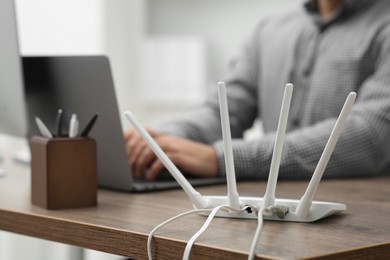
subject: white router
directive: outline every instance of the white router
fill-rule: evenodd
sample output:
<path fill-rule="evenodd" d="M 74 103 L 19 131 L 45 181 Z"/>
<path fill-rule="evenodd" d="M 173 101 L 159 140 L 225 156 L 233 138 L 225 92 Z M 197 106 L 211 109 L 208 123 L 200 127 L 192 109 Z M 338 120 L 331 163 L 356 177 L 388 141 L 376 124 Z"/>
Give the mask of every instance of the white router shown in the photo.
<path fill-rule="evenodd" d="M 192 186 L 178 169 L 148 133 L 131 112 L 127 111 L 125 115 L 143 138 L 186 193 L 196 209 L 212 209 L 218 206 L 224 205 L 228 205 L 233 208 L 240 209 L 249 206 L 249 209 L 237 213 L 229 210 L 219 211 L 216 215 L 220 217 L 237 218 L 257 219 L 259 211 L 262 210 L 265 220 L 269 220 L 303 222 L 312 222 L 330 215 L 342 212 L 346 210 L 346 205 L 338 203 L 317 201 L 313 201 L 314 196 L 327 164 L 333 151 L 342 129 L 351 110 L 356 97 L 356 92 L 351 92 L 348 96 L 339 116 L 305 193 L 300 200 L 275 198 L 275 192 L 288 115 L 291 101 L 293 85 L 288 83 L 285 88 L 274 148 L 266 191 L 264 197 L 240 197 L 237 191 L 236 181 L 234 167 L 229 118 L 225 84 L 219 81 L 218 88 L 223 137 L 225 157 L 227 184 L 228 192 L 227 196 L 203 196 L 197 191 Z M 204 213 L 205 216 L 210 213 Z"/>

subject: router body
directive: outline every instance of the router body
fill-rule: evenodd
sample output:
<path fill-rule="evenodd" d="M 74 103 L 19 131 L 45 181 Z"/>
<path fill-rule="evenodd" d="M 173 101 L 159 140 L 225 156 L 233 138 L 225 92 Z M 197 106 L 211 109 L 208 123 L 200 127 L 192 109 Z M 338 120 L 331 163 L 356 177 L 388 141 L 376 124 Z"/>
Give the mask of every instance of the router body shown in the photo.
<path fill-rule="evenodd" d="M 313 222 L 331 215 L 340 213 L 347 210 L 346 204 L 320 201 L 313 201 L 309 213 L 306 217 L 302 217 L 295 214 L 295 211 L 299 203 L 299 200 L 279 198 L 275 198 L 275 205 L 280 205 L 288 207 L 288 212 L 283 217 L 279 217 L 276 215 L 263 215 L 264 220 L 299 222 Z M 237 213 L 221 210 L 215 215 L 219 217 L 231 218 L 258 219 L 258 213 L 261 208 L 255 205 L 263 205 L 263 198 L 255 197 L 239 197 L 239 203 L 243 206 L 249 206 L 254 210 L 242 211 Z M 213 208 L 222 205 L 228 205 L 228 200 L 227 196 L 203 196 L 208 203 L 208 208 Z M 199 213 L 207 217 L 208 213 Z"/>

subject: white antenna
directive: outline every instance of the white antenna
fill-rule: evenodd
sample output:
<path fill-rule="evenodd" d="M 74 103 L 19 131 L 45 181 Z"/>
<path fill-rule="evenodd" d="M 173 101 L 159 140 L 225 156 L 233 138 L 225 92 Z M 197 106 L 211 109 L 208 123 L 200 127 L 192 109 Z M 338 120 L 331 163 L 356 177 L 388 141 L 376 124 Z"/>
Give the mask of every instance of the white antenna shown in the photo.
<path fill-rule="evenodd" d="M 237 191 L 233 154 L 231 142 L 231 135 L 229 117 L 228 107 L 227 100 L 225 82 L 218 82 L 218 89 L 220 109 L 222 132 L 224 147 L 225 160 L 226 170 L 227 186 L 228 192 L 227 197 L 228 195 L 229 206 L 236 209 L 240 209 L 239 199 L 239 195 Z"/>
<path fill-rule="evenodd" d="M 326 167 L 340 135 L 341 131 L 344 126 L 350 112 L 354 103 L 356 96 L 356 92 L 351 92 L 348 96 L 344 105 L 336 122 L 329 139 L 326 145 L 308 186 L 306 191 L 303 196 L 300 200 L 295 212 L 296 215 L 302 218 L 306 218 L 309 212 L 314 196 Z"/>
<path fill-rule="evenodd" d="M 284 93 L 280 115 L 278 125 L 271 164 L 270 169 L 267 185 L 266 191 L 263 200 L 263 208 L 266 208 L 270 206 L 274 205 L 275 199 L 275 194 L 276 186 L 280 164 L 285 134 L 290 106 L 292 96 L 293 88 L 293 84 L 289 83 L 285 86 Z"/>
<path fill-rule="evenodd" d="M 338 203 L 329 202 L 313 201 L 313 198 L 325 168 L 332 153 L 342 128 L 351 109 L 357 94 L 352 91 L 346 101 L 315 171 L 307 189 L 301 200 L 275 198 L 275 192 L 278 173 L 289 111 L 292 95 L 293 85 L 289 83 L 285 88 L 276 136 L 268 183 L 264 198 L 252 197 L 239 197 L 237 190 L 234 168 L 233 155 L 231 147 L 231 137 L 225 86 L 223 82 L 219 82 L 218 85 L 221 115 L 222 129 L 225 153 L 225 161 L 227 173 L 228 192 L 227 196 L 203 196 L 196 191 L 163 151 L 138 121 L 131 112 L 125 112 L 125 115 L 160 160 L 172 175 L 189 197 L 195 208 L 200 209 L 210 209 L 224 205 L 229 204 L 232 208 L 239 209 L 240 205 L 248 205 L 256 209 L 261 205 L 263 209 L 275 205 L 282 206 L 292 209 L 289 214 L 288 212 L 282 217 L 276 214 L 264 215 L 263 218 L 269 220 L 303 222 L 311 222 L 346 210 L 346 205 Z M 226 211 L 220 211 L 215 215 L 220 217 L 258 219 L 259 210 L 247 211 L 242 211 L 238 213 L 228 210 Z M 211 212 L 205 213 L 200 214 L 208 215 Z"/>
<path fill-rule="evenodd" d="M 125 115 L 145 141 L 164 165 L 174 178 L 179 184 L 196 207 L 202 209 L 206 208 L 208 203 L 202 196 L 199 192 L 196 191 L 183 175 L 168 157 L 153 139 L 132 113 L 126 110 Z"/>

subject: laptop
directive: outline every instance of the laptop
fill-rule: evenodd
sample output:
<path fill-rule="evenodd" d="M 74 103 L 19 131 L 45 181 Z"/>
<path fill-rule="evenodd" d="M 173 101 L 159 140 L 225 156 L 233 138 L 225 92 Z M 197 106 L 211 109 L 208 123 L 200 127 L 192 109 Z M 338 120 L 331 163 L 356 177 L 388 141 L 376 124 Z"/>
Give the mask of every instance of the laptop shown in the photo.
<path fill-rule="evenodd" d="M 148 191 L 175 188 L 179 187 L 178 183 L 172 178 L 166 178 L 162 180 L 152 181 L 135 180 L 132 175 L 127 156 L 120 117 L 123 113 L 118 108 L 112 74 L 109 61 L 106 56 L 68 56 L 23 57 L 23 68 L 29 125 L 28 137 L 40 134 L 34 119 L 37 115 L 53 132 L 58 109 L 62 109 L 65 116 L 64 129 L 67 129 L 71 114 L 76 113 L 79 120 L 81 130 L 92 117 L 96 113 L 100 114 L 89 135 L 97 141 L 98 181 L 98 187 L 126 191 Z M 195 186 L 217 184 L 226 182 L 225 178 L 192 178 L 188 181 Z"/>

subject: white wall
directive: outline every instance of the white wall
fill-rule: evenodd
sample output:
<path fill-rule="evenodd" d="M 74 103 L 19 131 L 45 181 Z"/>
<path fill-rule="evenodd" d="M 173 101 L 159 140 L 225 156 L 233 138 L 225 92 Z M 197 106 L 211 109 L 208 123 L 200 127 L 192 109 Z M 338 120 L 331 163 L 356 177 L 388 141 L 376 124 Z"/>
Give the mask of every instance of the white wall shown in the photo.
<path fill-rule="evenodd" d="M 203 40 L 206 46 L 206 66 L 204 92 L 210 91 L 222 77 L 226 70 L 229 61 L 239 50 L 261 16 L 273 12 L 299 5 L 304 0 L 242 0 L 240 1 L 232 0 L 147 0 L 145 20 L 146 28 L 145 37 L 145 41 L 151 38 L 171 36 L 176 37 L 195 36 Z M 171 102 L 170 106 L 163 106 L 160 104 L 156 106 L 146 103 L 140 107 L 145 122 L 151 125 L 157 124 L 162 121 L 181 114 L 187 107 L 179 102 Z M 170 86 L 161 84 L 160 91 L 169 91 Z M 145 77 L 151 77 L 156 76 L 144 70 Z M 143 83 L 141 80 L 140 86 L 142 89 Z M 163 57 L 155 57 L 158 59 Z"/>
<path fill-rule="evenodd" d="M 295 6 L 302 2 L 302 0 L 243 0 L 239 1 L 235 0 L 163 0 L 148 0 L 147 27 L 147 35 L 177 35 L 194 34 L 199 35 L 205 38 L 208 44 L 209 80 L 213 83 L 217 81 L 223 73 L 229 60 L 239 49 L 244 41 L 249 35 L 261 16 L 277 11 Z"/>
<path fill-rule="evenodd" d="M 121 113 L 122 112 L 130 109 L 140 111 L 142 110 L 142 105 L 138 97 L 138 89 L 140 78 L 140 69 L 142 60 L 143 48 L 143 43 L 145 28 L 144 22 L 145 20 L 145 0 L 105 0 L 105 26 L 104 30 L 105 36 L 104 43 L 106 52 L 110 59 L 116 88 L 116 92 Z M 124 121 L 124 117 L 120 118 Z"/>
<path fill-rule="evenodd" d="M 99 54 L 104 53 L 104 26 L 104 0 L 36 0 L 32 1 L 28 0 L 16 0 L 18 17 L 19 33 L 21 52 L 24 55 L 56 55 L 79 54 Z"/>

